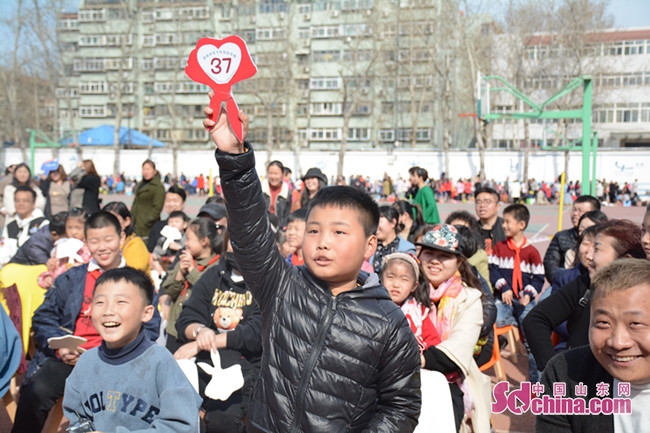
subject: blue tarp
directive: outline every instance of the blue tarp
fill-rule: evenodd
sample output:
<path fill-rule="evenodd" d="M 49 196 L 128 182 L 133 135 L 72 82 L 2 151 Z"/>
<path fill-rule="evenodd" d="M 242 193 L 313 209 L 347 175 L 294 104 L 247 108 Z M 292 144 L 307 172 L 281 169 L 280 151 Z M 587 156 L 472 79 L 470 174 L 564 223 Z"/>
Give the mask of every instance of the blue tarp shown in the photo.
<path fill-rule="evenodd" d="M 79 145 L 86 146 L 114 146 L 114 126 L 108 125 L 102 125 L 85 131 L 78 133 Z M 125 127 L 120 127 L 119 137 L 121 145 L 138 146 L 144 147 L 150 145 L 151 139 L 149 136 L 139 131 Z M 64 145 L 68 145 L 73 143 L 73 137 L 66 137 L 59 142 Z M 163 147 L 164 143 L 154 139 L 152 143 L 152 147 Z"/>

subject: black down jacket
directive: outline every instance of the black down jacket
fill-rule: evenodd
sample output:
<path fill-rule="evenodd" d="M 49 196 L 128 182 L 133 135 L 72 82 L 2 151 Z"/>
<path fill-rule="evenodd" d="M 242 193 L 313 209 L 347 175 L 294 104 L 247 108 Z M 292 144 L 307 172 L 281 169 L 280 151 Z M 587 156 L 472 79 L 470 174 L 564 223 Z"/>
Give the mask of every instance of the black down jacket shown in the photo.
<path fill-rule="evenodd" d="M 412 432 L 417 423 L 421 405 L 420 382 L 420 357 L 416 341 L 401 310 L 391 300 L 385 288 L 380 285 L 376 275 L 360 274 L 359 288 L 333 296 L 324 282 L 316 280 L 305 267 L 293 267 L 280 254 L 265 214 L 266 207 L 255 165 L 253 150 L 246 144 L 249 151 L 239 156 L 216 151 L 228 214 L 228 229 L 239 267 L 261 310 L 263 355 L 261 370 L 247 414 L 247 432 L 391 432 Z"/>
<path fill-rule="evenodd" d="M 555 273 L 560 268 L 564 268 L 565 262 L 565 257 L 567 252 L 576 246 L 578 235 L 577 229 L 571 228 L 556 233 L 552 239 L 548 247 L 543 260 L 545 275 L 549 283 L 552 283 L 556 277 Z"/>

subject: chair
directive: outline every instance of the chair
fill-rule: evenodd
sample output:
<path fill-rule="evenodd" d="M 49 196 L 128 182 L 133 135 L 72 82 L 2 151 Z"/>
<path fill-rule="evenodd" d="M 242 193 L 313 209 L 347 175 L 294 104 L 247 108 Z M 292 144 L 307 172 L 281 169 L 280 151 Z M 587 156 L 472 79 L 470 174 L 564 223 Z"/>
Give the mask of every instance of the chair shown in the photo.
<path fill-rule="evenodd" d="M 495 375 L 498 381 L 507 381 L 507 377 L 501 361 L 500 349 L 498 341 L 498 336 L 497 332 L 498 328 L 494 324 L 494 332 L 495 336 L 494 340 L 492 356 L 491 359 L 484 364 L 479 367 L 480 371 L 484 372 L 485 371 L 494 366 Z"/>
<path fill-rule="evenodd" d="M 507 325 L 503 327 L 495 327 L 495 345 L 498 345 L 498 337 L 502 335 L 506 336 L 508 342 L 508 346 L 510 353 L 510 357 L 511 361 L 516 365 L 518 361 L 517 354 L 518 350 L 520 354 L 525 355 L 527 354 L 523 345 L 521 341 L 518 329 L 513 325 Z"/>

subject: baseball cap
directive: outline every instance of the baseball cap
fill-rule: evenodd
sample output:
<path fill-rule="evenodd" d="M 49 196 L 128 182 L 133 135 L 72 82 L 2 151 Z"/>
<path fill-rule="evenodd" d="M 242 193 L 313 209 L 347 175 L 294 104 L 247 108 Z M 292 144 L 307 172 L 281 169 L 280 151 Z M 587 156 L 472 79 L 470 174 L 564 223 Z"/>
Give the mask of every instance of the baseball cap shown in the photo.
<path fill-rule="evenodd" d="M 431 230 L 425 233 L 421 241 L 414 244 L 427 248 L 436 249 L 458 255 L 462 255 L 462 250 L 461 237 L 458 231 L 454 226 L 447 224 L 439 224 L 434 226 Z"/>
<path fill-rule="evenodd" d="M 208 217 L 214 220 L 215 222 L 227 216 L 226 208 L 223 204 L 217 203 L 207 203 L 201 207 L 198 213 L 197 217 Z"/>

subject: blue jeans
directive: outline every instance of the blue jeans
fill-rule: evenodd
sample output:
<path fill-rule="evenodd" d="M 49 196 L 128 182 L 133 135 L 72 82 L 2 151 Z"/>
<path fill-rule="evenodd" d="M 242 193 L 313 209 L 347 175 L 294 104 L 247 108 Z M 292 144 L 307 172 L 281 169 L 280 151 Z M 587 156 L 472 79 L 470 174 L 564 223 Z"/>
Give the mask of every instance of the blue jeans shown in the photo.
<path fill-rule="evenodd" d="M 536 304 L 535 299 L 528 303 L 525 307 L 521 305 L 517 299 L 513 299 L 512 306 L 503 303 L 500 299 L 496 299 L 495 302 L 497 310 L 496 327 L 503 327 L 509 325 L 514 325 L 518 327 L 523 337 L 525 347 L 527 352 L 529 364 L 529 379 L 531 383 L 535 383 L 539 381 L 540 377 L 535 360 L 529 348 L 525 335 L 522 324 L 525 317 Z M 515 350 L 515 348 L 511 348 L 511 350 Z"/>

